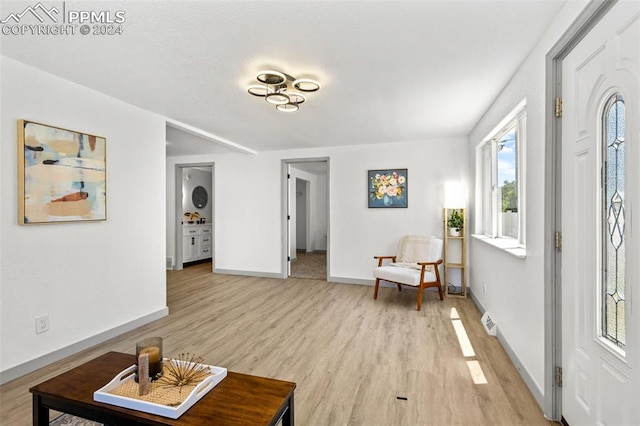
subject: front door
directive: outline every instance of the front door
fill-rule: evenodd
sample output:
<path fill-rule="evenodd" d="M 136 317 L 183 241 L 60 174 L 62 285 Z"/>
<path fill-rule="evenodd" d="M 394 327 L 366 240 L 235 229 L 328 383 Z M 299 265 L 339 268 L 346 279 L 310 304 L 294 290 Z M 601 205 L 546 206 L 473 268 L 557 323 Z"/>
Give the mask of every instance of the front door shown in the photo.
<path fill-rule="evenodd" d="M 563 374 L 562 397 L 562 415 L 569 425 L 640 425 L 640 406 L 637 393 L 640 389 L 640 294 L 633 295 L 632 290 L 640 291 L 640 232 L 634 232 L 633 222 L 637 223 L 640 206 L 633 210 L 633 203 L 640 200 L 640 1 L 622 1 L 616 4 L 562 62 L 562 208 L 562 362 Z"/>

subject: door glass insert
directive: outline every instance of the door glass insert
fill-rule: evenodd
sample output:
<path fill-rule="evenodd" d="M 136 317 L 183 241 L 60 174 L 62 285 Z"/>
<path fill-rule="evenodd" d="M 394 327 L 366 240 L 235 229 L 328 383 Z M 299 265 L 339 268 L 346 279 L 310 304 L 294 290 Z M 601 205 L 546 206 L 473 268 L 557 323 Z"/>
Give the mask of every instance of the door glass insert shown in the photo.
<path fill-rule="evenodd" d="M 604 180 L 603 189 L 603 277 L 602 300 L 602 335 L 620 348 L 624 348 L 626 343 L 625 326 L 625 197 L 625 104 L 622 94 L 616 94 L 609 99 L 604 110 L 603 121 L 604 152 L 603 159 L 603 176 Z"/>

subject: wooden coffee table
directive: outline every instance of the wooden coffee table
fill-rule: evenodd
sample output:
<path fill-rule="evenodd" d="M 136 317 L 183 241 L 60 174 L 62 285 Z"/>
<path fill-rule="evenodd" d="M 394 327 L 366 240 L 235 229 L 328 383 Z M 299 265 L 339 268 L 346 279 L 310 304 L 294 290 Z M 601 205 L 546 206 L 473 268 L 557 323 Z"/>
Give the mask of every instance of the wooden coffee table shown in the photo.
<path fill-rule="evenodd" d="M 231 372 L 227 372 L 227 377 L 197 402 L 178 419 L 173 419 L 94 401 L 93 393 L 108 383 L 120 372 L 135 363 L 135 355 L 114 352 L 109 352 L 93 360 L 31 388 L 30 391 L 33 395 L 33 425 L 45 426 L 49 424 L 49 408 L 106 424 L 117 425 L 208 425 L 276 425 L 281 418 L 283 426 L 292 426 L 294 422 L 294 393 L 296 383 Z"/>

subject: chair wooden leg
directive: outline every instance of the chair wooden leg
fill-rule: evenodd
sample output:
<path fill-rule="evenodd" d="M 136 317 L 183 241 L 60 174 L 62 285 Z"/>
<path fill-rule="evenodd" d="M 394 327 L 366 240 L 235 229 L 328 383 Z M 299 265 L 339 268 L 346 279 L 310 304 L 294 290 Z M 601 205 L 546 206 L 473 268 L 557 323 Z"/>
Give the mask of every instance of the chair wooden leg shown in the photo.
<path fill-rule="evenodd" d="M 398 290 L 401 291 L 401 286 L 402 288 L 401 284 L 397 283 Z"/>
<path fill-rule="evenodd" d="M 417 302 L 417 310 L 420 311 L 421 311 L 422 302 L 423 296 L 423 289 L 421 286 L 418 289 Z"/>
<path fill-rule="evenodd" d="M 443 299 L 443 293 L 442 284 L 441 286 L 439 282 L 438 285 L 439 283 L 438 287 L 439 295 L 441 302 Z"/>
<path fill-rule="evenodd" d="M 377 298 L 379 286 L 379 279 L 376 279 L 374 291 L 374 300 L 378 299 Z"/>

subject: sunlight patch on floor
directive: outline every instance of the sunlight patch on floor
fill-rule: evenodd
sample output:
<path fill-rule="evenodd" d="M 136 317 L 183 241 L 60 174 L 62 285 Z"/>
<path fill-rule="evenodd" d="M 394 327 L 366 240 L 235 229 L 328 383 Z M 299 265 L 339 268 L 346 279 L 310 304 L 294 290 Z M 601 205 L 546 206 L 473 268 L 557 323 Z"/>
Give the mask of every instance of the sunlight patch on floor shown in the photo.
<path fill-rule="evenodd" d="M 474 384 L 488 384 L 487 380 L 481 367 L 479 361 L 475 360 L 467 361 L 467 365 L 472 378 Z"/>
<path fill-rule="evenodd" d="M 466 358 L 475 357 L 475 352 L 456 308 L 451 308 L 450 315 L 451 321 L 457 336 L 460 347 L 464 357 Z M 488 383 L 481 366 L 478 360 L 468 360 L 466 361 L 470 374 L 471 378 L 474 384 L 486 384 Z"/>
<path fill-rule="evenodd" d="M 470 341 L 463 324 L 461 320 L 457 319 L 458 320 L 452 320 L 453 325 L 464 357 L 471 357 L 475 356 L 475 352 Z"/>

